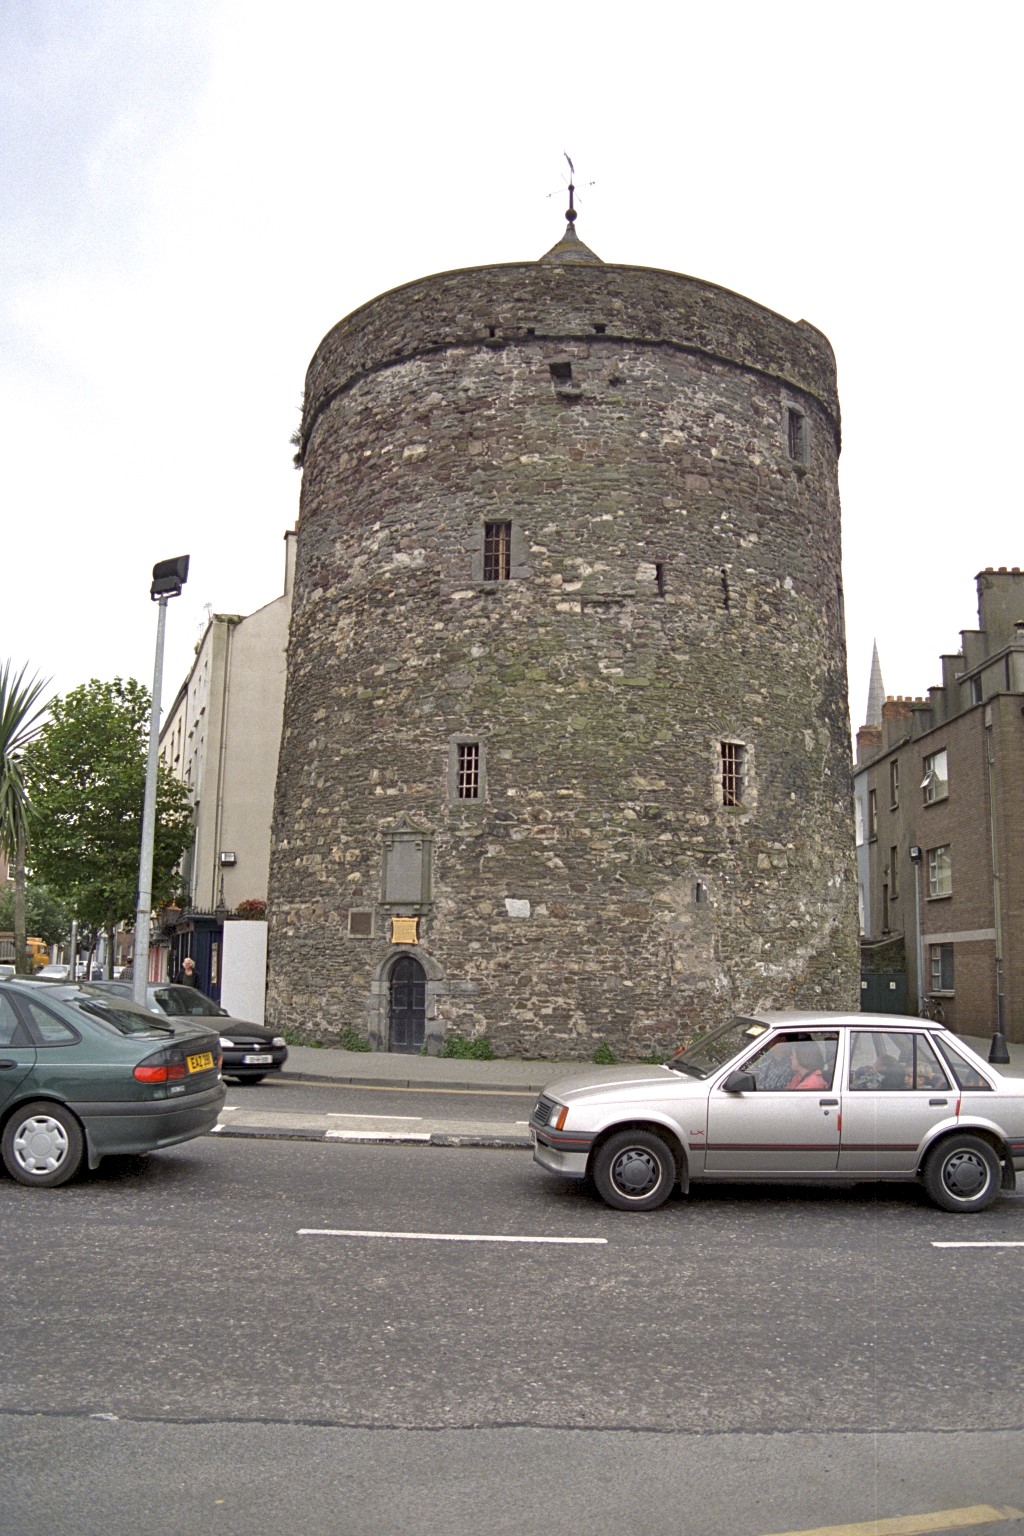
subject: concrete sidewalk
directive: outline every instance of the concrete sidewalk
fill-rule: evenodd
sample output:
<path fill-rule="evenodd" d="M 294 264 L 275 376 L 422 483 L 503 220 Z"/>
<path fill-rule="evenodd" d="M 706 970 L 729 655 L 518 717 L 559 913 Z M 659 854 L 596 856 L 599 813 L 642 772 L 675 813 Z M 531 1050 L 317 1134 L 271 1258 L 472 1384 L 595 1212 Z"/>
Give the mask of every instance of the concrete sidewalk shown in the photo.
<path fill-rule="evenodd" d="M 535 1095 L 547 1085 L 589 1066 L 584 1062 L 502 1059 L 489 1061 L 292 1046 L 280 1081 L 339 1087 L 404 1089 L 520 1095 L 523 1107 L 509 1123 L 480 1122 L 467 1115 L 453 1118 L 450 1111 L 444 1116 L 372 1116 L 350 1108 L 343 1112 L 313 1112 L 260 1109 L 258 1087 L 243 1105 L 226 1106 L 214 1133 L 227 1137 L 527 1149 L 532 1145 L 526 1125 Z M 1024 1076 L 1024 1044 L 1010 1044 L 1011 1063 L 999 1069 L 1006 1075 Z M 966 1037 L 965 1042 L 986 1062 L 991 1041 Z M 622 1063 L 621 1070 L 628 1073 L 632 1064 Z"/>

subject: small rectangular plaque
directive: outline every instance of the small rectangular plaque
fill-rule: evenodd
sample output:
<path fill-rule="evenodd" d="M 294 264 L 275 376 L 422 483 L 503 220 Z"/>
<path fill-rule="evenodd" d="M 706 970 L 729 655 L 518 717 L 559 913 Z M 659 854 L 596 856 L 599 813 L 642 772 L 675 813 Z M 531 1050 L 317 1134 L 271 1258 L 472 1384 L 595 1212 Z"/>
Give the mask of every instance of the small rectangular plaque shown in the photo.
<path fill-rule="evenodd" d="M 418 926 L 419 918 L 415 916 L 409 917 L 393 916 L 391 942 L 395 944 L 418 944 Z"/>

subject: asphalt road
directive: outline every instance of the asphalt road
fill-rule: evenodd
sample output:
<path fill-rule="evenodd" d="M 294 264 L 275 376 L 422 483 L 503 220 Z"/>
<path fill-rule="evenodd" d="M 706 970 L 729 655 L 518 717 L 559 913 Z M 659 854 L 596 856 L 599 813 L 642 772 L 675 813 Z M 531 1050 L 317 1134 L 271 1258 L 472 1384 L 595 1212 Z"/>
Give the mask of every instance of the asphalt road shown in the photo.
<path fill-rule="evenodd" d="M 249 1536 L 324 1529 L 343 1536 L 557 1532 L 762 1536 L 900 1518 L 899 1536 L 922 1530 L 1020 1531 L 1007 1509 L 1024 1510 L 1024 1385 L 1021 1302 L 1024 1247 L 936 1247 L 936 1243 L 1024 1243 L 1024 1195 L 1008 1196 L 978 1218 L 950 1218 L 913 1190 L 704 1189 L 644 1217 L 611 1212 L 584 1188 L 545 1176 L 524 1152 L 208 1138 L 153 1157 L 109 1162 L 86 1181 L 49 1193 L 0 1182 L 3 1348 L 0 1354 L 0 1531 L 5 1536 L 160 1536 L 202 1530 Z"/>
<path fill-rule="evenodd" d="M 286 1076 L 275 1079 L 271 1077 L 256 1085 L 228 1084 L 228 1104 L 242 1111 L 251 1112 L 324 1114 L 352 1120 L 371 1119 L 410 1124 L 418 1119 L 432 1121 L 441 1119 L 453 1122 L 468 1119 L 500 1125 L 519 1122 L 524 1129 L 538 1094 L 533 1091 L 514 1093 L 427 1087 L 394 1087 L 307 1081 Z"/>

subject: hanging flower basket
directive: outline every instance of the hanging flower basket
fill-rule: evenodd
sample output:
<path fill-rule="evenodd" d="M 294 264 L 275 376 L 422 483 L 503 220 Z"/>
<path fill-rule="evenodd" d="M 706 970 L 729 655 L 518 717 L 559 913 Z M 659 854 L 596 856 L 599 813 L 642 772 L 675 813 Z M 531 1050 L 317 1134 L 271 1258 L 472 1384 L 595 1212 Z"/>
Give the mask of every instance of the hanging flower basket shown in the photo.
<path fill-rule="evenodd" d="M 260 899 L 248 899 L 239 903 L 236 909 L 236 916 L 243 919 L 253 921 L 261 921 L 266 919 L 267 913 L 267 902 Z"/>

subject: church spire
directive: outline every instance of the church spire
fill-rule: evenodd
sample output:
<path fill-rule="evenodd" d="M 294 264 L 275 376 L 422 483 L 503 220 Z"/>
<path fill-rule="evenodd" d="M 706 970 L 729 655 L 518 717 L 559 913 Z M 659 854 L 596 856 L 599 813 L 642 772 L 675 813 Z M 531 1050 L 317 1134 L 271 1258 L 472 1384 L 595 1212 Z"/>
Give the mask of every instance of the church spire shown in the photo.
<path fill-rule="evenodd" d="M 882 722 L 882 707 L 886 697 L 883 683 L 877 645 L 874 641 L 873 649 L 865 724 L 871 726 L 880 726 Z"/>

